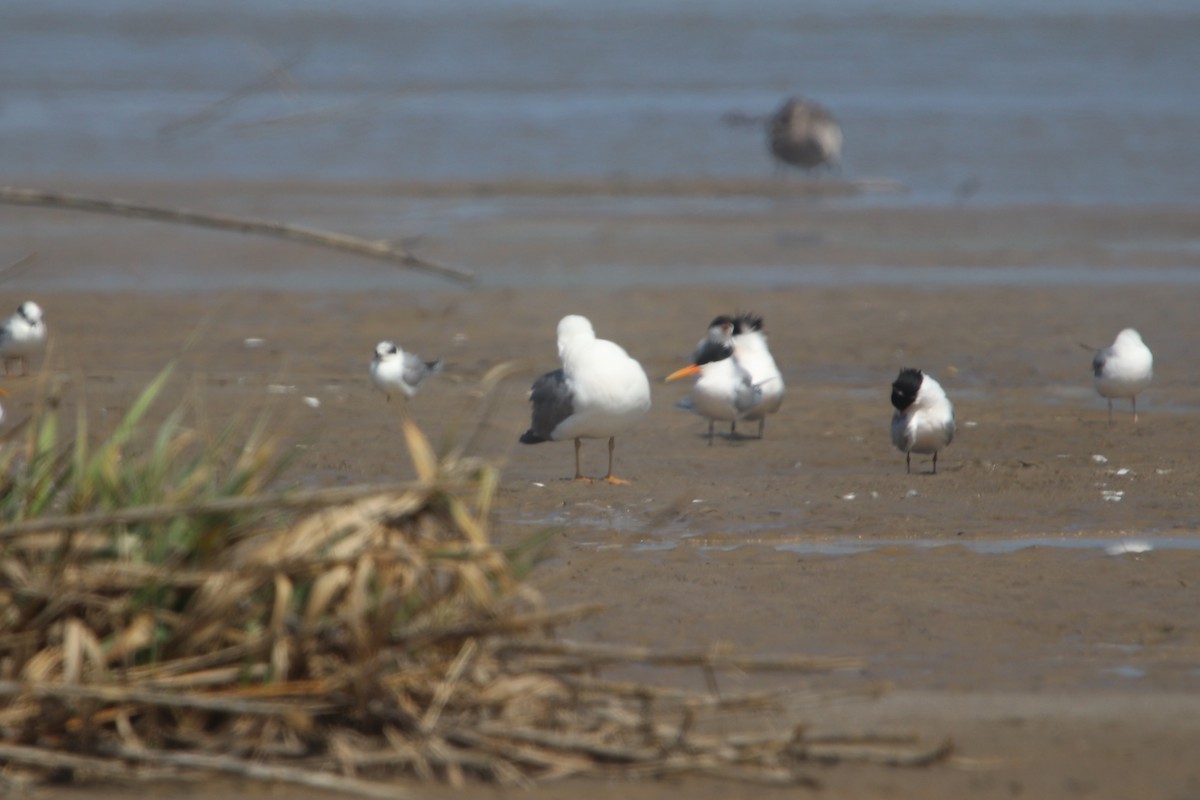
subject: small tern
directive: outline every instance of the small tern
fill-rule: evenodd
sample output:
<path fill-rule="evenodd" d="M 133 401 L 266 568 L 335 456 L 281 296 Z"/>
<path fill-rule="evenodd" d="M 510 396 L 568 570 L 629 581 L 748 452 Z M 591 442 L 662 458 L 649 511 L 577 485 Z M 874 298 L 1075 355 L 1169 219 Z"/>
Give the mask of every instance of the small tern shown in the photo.
<path fill-rule="evenodd" d="M 781 374 L 769 349 L 766 336 L 763 332 L 763 317 L 750 313 L 743 313 L 732 317 L 731 341 L 734 355 L 740 365 L 749 373 L 752 385 L 759 391 L 759 398 L 741 418 L 748 421 L 758 421 L 758 438 L 763 439 L 766 417 L 778 411 L 782 403 L 786 388 Z M 723 318 L 719 317 L 710 326 L 710 339 L 717 322 Z"/>
<path fill-rule="evenodd" d="M 374 356 L 370 364 L 370 376 L 372 381 L 385 395 L 390 402 L 393 391 L 399 391 L 407 398 L 412 398 L 428 378 L 441 371 L 443 360 L 425 361 L 414 354 L 405 352 L 393 342 L 384 340 L 377 344 Z"/>
<path fill-rule="evenodd" d="M 732 341 L 722 341 L 720 337 L 704 339 L 693 357 L 693 363 L 669 375 L 666 382 L 695 375 L 699 376 L 690 394 L 675 405 L 709 419 L 708 436 L 709 446 L 713 443 L 715 422 L 719 420 L 731 422 L 730 437 L 736 433 L 736 421 L 761 401 L 762 389 L 753 384 L 749 372 L 735 359 Z M 732 322 L 718 324 L 720 318 L 714 322 L 713 329 L 727 325 L 732 329 Z"/>
<path fill-rule="evenodd" d="M 16 312 L 0 328 L 0 355 L 3 355 L 5 375 L 9 375 L 9 361 L 17 360 L 21 367 L 21 376 L 28 375 L 28 357 L 41 352 L 45 346 L 47 331 L 41 308 L 34 301 L 25 301 L 19 305 Z"/>
<path fill-rule="evenodd" d="M 892 385 L 891 402 L 895 409 L 891 424 L 891 435 L 894 445 L 906 454 L 906 471 L 911 473 L 911 453 L 932 454 L 932 473 L 936 475 L 938 451 L 950 445 L 956 431 L 953 406 L 940 384 L 931 376 L 917 369 L 903 368 Z"/>

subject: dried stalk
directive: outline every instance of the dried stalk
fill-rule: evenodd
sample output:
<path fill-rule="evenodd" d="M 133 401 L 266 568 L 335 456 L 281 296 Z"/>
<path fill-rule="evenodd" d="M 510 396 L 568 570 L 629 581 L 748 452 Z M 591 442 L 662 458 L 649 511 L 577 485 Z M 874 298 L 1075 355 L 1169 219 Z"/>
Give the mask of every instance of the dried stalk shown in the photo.
<path fill-rule="evenodd" d="M 389 485 L 364 485 L 281 492 L 242 497 L 229 497 L 188 505 L 169 505 L 139 506 L 115 510 L 53 517 L 47 516 L 27 520 L 0 527 L 0 542 L 32 534 L 58 533 L 117 525 L 125 525 L 204 515 L 242 512 L 263 509 L 293 510 L 336 505 L 374 496 L 410 491 L 428 491 L 428 485 L 417 483 Z"/>
<path fill-rule="evenodd" d="M 334 774 L 297 768 L 266 764 L 239 758 L 183 752 L 165 752 L 121 747 L 114 750 L 113 755 L 121 759 L 161 766 L 168 766 L 222 773 L 254 780 L 285 783 L 382 800 L 405 800 L 416 796 L 393 784 L 377 783 L 342 777 Z"/>
<path fill-rule="evenodd" d="M 827 762 L 864 762 L 896 767 L 917 767 L 930 765 L 948 757 L 953 752 L 953 742 L 947 739 L 925 747 L 898 747 L 869 742 L 859 743 L 849 742 L 813 743 L 801 742 L 794 749 L 796 756 L 811 760 Z"/>
<path fill-rule="evenodd" d="M 478 642 L 474 639 L 468 639 L 463 645 L 459 653 L 451 665 L 443 681 L 438 685 L 428 708 L 418 727 L 420 734 L 428 736 L 435 728 L 440 716 L 464 671 L 478 652 Z"/>
<path fill-rule="evenodd" d="M 397 638 L 409 647 L 423 646 L 440 641 L 451 641 L 466 638 L 521 633 L 546 627 L 572 623 L 604 611 L 604 606 L 600 604 L 583 604 L 560 610 L 520 614 L 472 622 L 464 625 L 420 629 L 399 634 Z"/>
<path fill-rule="evenodd" d="M 425 261 L 386 240 L 369 240 L 345 234 L 278 222 L 133 203 L 118 199 L 93 198 L 79 195 L 0 186 L 0 204 L 61 208 L 256 234 L 308 244 L 391 262 L 411 269 L 469 284 L 476 279 L 472 273 Z"/>
<path fill-rule="evenodd" d="M 135 703 L 153 707 L 187 708 L 253 716 L 274 716 L 294 718 L 300 715 L 310 716 L 333 712 L 337 707 L 325 702 L 303 702 L 273 703 L 247 700 L 215 694 L 182 694 L 116 686 L 97 686 L 38 683 L 24 683 L 16 681 L 0 681 L 0 697 L 10 697 L 28 694 L 37 697 L 64 700 L 91 700 L 109 703 Z"/>
<path fill-rule="evenodd" d="M 0 762 L 52 770 L 77 770 L 97 777 L 121 781 L 134 777 L 126 764 L 106 758 L 76 755 L 46 748 L 0 743 Z M 176 771 L 158 771 L 148 777 L 155 779 L 176 776 Z"/>
<path fill-rule="evenodd" d="M 782 671 L 806 673 L 821 673 L 843 670 L 861 669 L 864 665 L 861 659 L 849 657 L 820 657 L 798 656 L 755 657 L 717 650 L 658 651 L 645 647 L 616 646 L 568 641 L 511 640 L 501 644 L 498 649 L 519 654 L 558 656 L 586 661 L 589 667 L 615 663 L 638 663 L 659 666 L 678 666 L 747 671 Z"/>

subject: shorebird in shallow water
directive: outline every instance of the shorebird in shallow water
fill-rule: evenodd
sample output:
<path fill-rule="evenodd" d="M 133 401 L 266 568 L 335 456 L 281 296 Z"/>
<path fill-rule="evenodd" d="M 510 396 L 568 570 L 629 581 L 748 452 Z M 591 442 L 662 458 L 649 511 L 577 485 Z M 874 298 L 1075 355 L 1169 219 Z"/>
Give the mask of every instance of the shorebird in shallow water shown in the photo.
<path fill-rule="evenodd" d="M 3 355 L 5 375 L 9 375 L 9 362 L 16 359 L 21 366 L 21 376 L 28 375 L 28 357 L 44 350 L 47 332 L 40 307 L 34 301 L 25 301 L 19 305 L 16 312 L 0 328 L 0 355 Z"/>
<path fill-rule="evenodd" d="M 939 383 L 930 376 L 917 369 L 905 368 L 900 371 L 892 386 L 891 401 L 895 409 L 891 424 L 891 435 L 894 445 L 906 454 L 906 471 L 911 473 L 911 453 L 932 454 L 932 473 L 936 475 L 938 452 L 950 444 L 955 434 L 955 423 L 953 406 Z"/>
<path fill-rule="evenodd" d="M 372 381 L 386 396 L 389 402 L 394 391 L 399 391 L 407 398 L 413 397 L 424 382 L 431 376 L 441 371 L 443 360 L 425 361 L 411 353 L 407 353 L 391 341 L 380 341 L 376 347 L 374 356 L 370 364 L 370 374 Z"/>
<path fill-rule="evenodd" d="M 1096 392 L 1108 400 L 1109 424 L 1113 424 L 1113 398 L 1129 397 L 1132 405 L 1133 421 L 1137 423 L 1136 395 L 1150 385 L 1153 374 L 1153 356 L 1136 329 L 1128 328 L 1120 332 L 1112 345 L 1097 352 L 1092 360 Z"/>
<path fill-rule="evenodd" d="M 581 440 L 585 438 L 608 438 L 608 471 L 604 479 L 609 483 L 622 484 L 629 482 L 615 477 L 613 470 L 614 437 L 628 430 L 648 412 L 651 402 L 649 381 L 641 365 L 616 343 L 597 338 L 589 319 L 578 315 L 568 315 L 557 326 L 557 344 L 562 367 L 538 378 L 531 388 L 532 426 L 519 438 L 523 444 L 534 444 L 550 441 L 575 440 L 575 480 L 589 480 L 582 475 L 580 464 Z"/>
<path fill-rule="evenodd" d="M 844 137 L 840 125 L 829 111 L 817 103 L 794 97 L 785 101 L 768 120 L 768 143 L 771 154 L 782 164 L 789 165 L 810 171 L 825 164 L 832 167 L 839 165 Z"/>

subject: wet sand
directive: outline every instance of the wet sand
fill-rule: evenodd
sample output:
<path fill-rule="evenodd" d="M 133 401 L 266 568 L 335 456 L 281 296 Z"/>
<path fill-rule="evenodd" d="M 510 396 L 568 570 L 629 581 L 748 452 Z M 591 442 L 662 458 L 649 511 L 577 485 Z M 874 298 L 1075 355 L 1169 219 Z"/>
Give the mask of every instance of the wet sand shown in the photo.
<path fill-rule="evenodd" d="M 83 385 L 95 424 L 113 422 L 159 367 L 175 356 L 183 362 L 177 394 L 194 389 L 212 425 L 269 409 L 300 456 L 291 478 L 305 486 L 402 479 L 410 475 L 396 408 L 370 387 L 366 369 L 375 341 L 388 337 L 425 356 L 444 356 L 447 368 L 411 405 L 412 414 L 436 440 L 479 428 L 477 450 L 504 465 L 495 532 L 502 542 L 553 527 L 553 551 L 530 578 L 552 604 L 602 601 L 609 611 L 560 633 L 575 639 L 679 647 L 725 642 L 755 652 L 855 655 L 868 662 L 863 673 L 797 680 L 797 684 L 832 690 L 889 684 L 882 700 L 831 703 L 802 713 L 818 730 L 908 732 L 954 739 L 958 757 L 934 768 L 813 767 L 828 797 L 1188 796 L 1200 791 L 1200 621 L 1198 597 L 1200 392 L 1193 369 L 1200 284 L 1189 278 L 1130 285 L 1130 269 L 1194 268 L 1197 219 L 1187 211 L 915 211 L 771 204 L 759 213 L 609 215 L 532 212 L 518 210 L 443 228 L 421 242 L 421 254 L 488 274 L 534 275 L 458 290 L 397 276 L 394 289 L 354 288 L 355 276 L 390 269 L 294 247 L 131 223 L 24 210 L 0 229 L 13 250 L 38 249 L 42 266 L 4 291 L 41 302 L 52 330 L 51 371 Z M 564 313 L 582 313 L 641 360 L 653 380 L 654 408 L 637 430 L 617 441 L 617 470 L 631 486 L 573 483 L 571 444 L 517 445 L 528 423 L 527 386 L 555 363 L 554 326 Z M 687 355 L 712 315 L 736 308 L 761 312 L 789 389 L 785 405 L 768 421 L 764 440 L 720 437 L 708 447 L 705 421 L 671 407 L 688 387 L 660 383 Z M 888 386 L 900 366 L 920 366 L 937 376 L 956 404 L 960 433 L 930 476 L 928 461 L 915 458 L 912 476 L 888 439 Z M 1156 354 L 1156 377 L 1136 428 L 1122 402 L 1113 426 L 1091 385 L 1089 352 L 1128 324 L 1139 328 Z M 657 270 L 666 265 L 780 264 L 921 269 L 955 264 L 957 278 L 909 287 L 903 271 L 841 287 L 827 280 L 689 282 Z M 575 784 L 521 793 L 474 788 L 473 796 L 561 797 L 763 796 L 768 790 L 701 781 L 639 785 Z M 131 291 L 119 257 L 154 290 L 162 264 L 214 265 L 202 292 Z M 489 368 L 519 358 L 482 424 L 465 398 Z M 1000 279 L 995 269 L 1055 267 L 1074 264 L 1069 281 Z M 27 414 L 38 382 L 9 379 L 9 419 Z M 346 286 L 331 293 L 293 278 L 320 274 L 330 260 L 346 271 Z M 1108 556 L 1105 545 L 1156 536 L 1151 552 Z M 584 472 L 600 476 L 606 463 L 603 442 L 586 442 Z M 259 212 L 284 219 L 308 194 L 264 203 Z M 83 291 L 89 265 L 119 291 Z M 244 291 L 222 290 L 221 275 L 253 276 Z M 779 682 L 723 675 L 723 689 Z M 698 674 L 665 673 L 665 682 L 699 686 Z M 596 275 L 616 263 L 618 278 Z"/>

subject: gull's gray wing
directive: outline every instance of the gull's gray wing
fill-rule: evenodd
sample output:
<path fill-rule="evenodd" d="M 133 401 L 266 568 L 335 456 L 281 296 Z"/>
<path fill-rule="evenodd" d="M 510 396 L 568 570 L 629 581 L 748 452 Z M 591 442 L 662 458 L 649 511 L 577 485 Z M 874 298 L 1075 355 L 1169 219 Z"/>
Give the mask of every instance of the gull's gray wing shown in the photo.
<path fill-rule="evenodd" d="M 549 440 L 554 430 L 566 419 L 574 413 L 572 391 L 566 380 L 564 371 L 560 368 L 542 375 L 533 384 L 530 395 L 530 401 L 532 405 L 532 421 L 530 429 L 521 437 L 521 442 L 531 444 Z"/>

